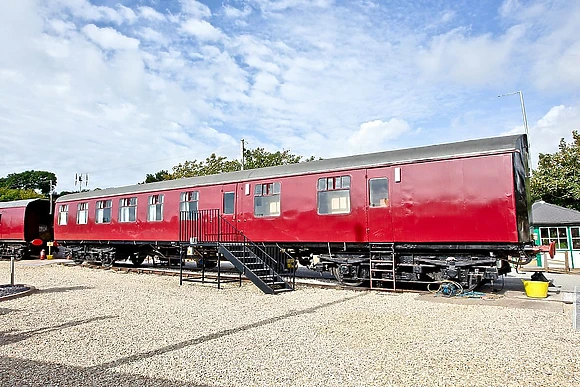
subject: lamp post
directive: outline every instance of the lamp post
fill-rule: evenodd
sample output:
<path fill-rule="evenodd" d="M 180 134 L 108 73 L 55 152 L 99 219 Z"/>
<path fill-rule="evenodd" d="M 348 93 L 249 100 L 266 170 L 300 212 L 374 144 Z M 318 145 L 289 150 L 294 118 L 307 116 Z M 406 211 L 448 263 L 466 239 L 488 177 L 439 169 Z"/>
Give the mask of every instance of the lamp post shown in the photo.
<path fill-rule="evenodd" d="M 521 106 L 524 128 L 526 136 L 528 149 L 527 150 L 527 161 L 528 165 L 526 169 L 526 176 L 527 180 L 526 185 L 528 208 L 528 216 L 530 224 L 531 225 L 533 221 L 532 220 L 531 200 L 530 191 L 528 187 L 529 183 L 532 157 L 531 156 L 531 149 L 529 137 L 529 131 L 523 95 L 523 93 L 520 89 L 520 91 L 513 92 L 500 95 L 498 97 L 510 96 L 512 95 L 519 94 Z M 533 234 L 533 230 L 530 225 L 530 234 Z"/>
<path fill-rule="evenodd" d="M 498 95 L 498 97 L 502 97 L 509 96 L 517 94 L 519 94 L 521 106 L 523 120 L 525 133 L 528 138 L 528 148 L 529 146 L 529 130 L 528 125 L 525 108 L 523 93 L 522 91 L 515 91 L 517 92 L 508 93 L 500 95 Z"/>
<path fill-rule="evenodd" d="M 500 97 L 509 96 L 517 94 L 519 94 L 521 106 L 523 122 L 524 124 L 524 128 L 527 139 L 528 150 L 528 161 L 529 165 L 528 168 L 531 168 L 531 149 L 529 135 L 529 131 L 526 113 L 524 101 L 523 92 L 521 91 L 515 91 L 517 92 L 505 93 L 507 94 L 498 95 L 498 99 Z"/>

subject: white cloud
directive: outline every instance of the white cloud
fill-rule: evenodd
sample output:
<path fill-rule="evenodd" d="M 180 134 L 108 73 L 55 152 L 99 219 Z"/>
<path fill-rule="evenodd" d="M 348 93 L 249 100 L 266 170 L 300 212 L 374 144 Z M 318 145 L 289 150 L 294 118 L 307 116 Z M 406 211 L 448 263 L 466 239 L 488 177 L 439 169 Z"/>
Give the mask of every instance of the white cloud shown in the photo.
<path fill-rule="evenodd" d="M 96 187 L 136 183 L 150 173 L 193 158 L 204 159 L 211 152 L 237 157 L 239 137 L 248 139 L 251 146 L 266 146 L 270 150 L 289 149 L 294 153 L 327 157 L 497 135 L 520 122 L 517 100 L 498 100 L 495 95 L 521 89 L 525 90 L 533 151 L 550 151 L 579 124 L 576 90 L 580 84 L 578 66 L 580 4 L 538 1 L 505 3 L 505 12 L 478 4 L 465 9 L 459 3 L 401 6 L 395 10 L 390 2 L 273 1 L 253 0 L 229 2 L 212 10 L 198 1 L 182 1 L 180 9 L 166 10 L 160 1 L 156 9 L 138 5 L 99 7 L 86 0 L 58 0 L 47 2 L 24 0 L 2 3 L 0 23 L 0 130 L 12 133 L 0 145 L 0 176 L 27 169 L 55 170 L 60 180 L 59 190 L 69 188 L 75 172 L 89 172 Z"/>
<path fill-rule="evenodd" d="M 156 43 L 162 45 L 167 45 L 170 41 L 167 36 L 149 27 L 145 27 L 140 29 L 137 33 L 143 40 Z"/>
<path fill-rule="evenodd" d="M 456 12 L 452 11 L 446 11 L 441 17 L 440 22 L 441 24 L 445 24 L 448 23 L 454 19 L 456 15 Z"/>
<path fill-rule="evenodd" d="M 108 50 L 133 50 L 138 48 L 139 44 L 139 40 L 125 36 L 116 30 L 110 27 L 100 28 L 90 23 L 82 28 L 83 33 L 102 48 Z"/>
<path fill-rule="evenodd" d="M 563 138 L 568 142 L 572 142 L 572 130 L 580 131 L 580 105 L 570 106 L 559 105 L 553 107 L 543 116 L 535 122 L 529 123 L 530 148 L 532 155 L 532 164 L 536 168 L 539 154 L 553 153 L 558 151 L 558 145 L 561 138 Z M 511 130 L 504 133 L 505 135 L 525 133 L 523 125 L 518 125 Z"/>
<path fill-rule="evenodd" d="M 262 9 L 266 11 L 282 11 L 291 8 L 328 8 L 334 4 L 334 0 L 254 0 L 260 7 Z"/>
<path fill-rule="evenodd" d="M 252 12 L 251 8 L 244 8 L 243 10 L 233 7 L 226 5 L 222 5 L 224 15 L 229 18 L 236 18 L 234 19 L 244 18 L 250 14 Z"/>
<path fill-rule="evenodd" d="M 572 141 L 572 130 L 580 131 L 580 106 L 569 106 L 559 105 L 553 107 L 540 119 L 536 123 L 530 127 L 530 139 L 532 154 L 533 152 L 535 161 L 539 153 L 552 153 L 557 151 L 560 138 L 565 138 L 567 142 Z"/>
<path fill-rule="evenodd" d="M 188 15 L 198 18 L 207 18 L 212 15 L 211 10 L 206 5 L 199 2 L 195 0 L 178 0 L 181 4 L 183 12 Z"/>
<path fill-rule="evenodd" d="M 508 78 L 510 61 L 521 43 L 521 39 L 526 32 L 524 26 L 514 26 L 498 38 L 494 38 L 491 34 L 487 34 L 473 37 L 469 36 L 469 31 L 464 28 L 455 29 L 449 32 L 433 37 L 427 49 L 422 50 L 417 57 L 417 62 L 428 78 L 461 83 L 467 85 L 486 85 L 496 83 Z"/>
<path fill-rule="evenodd" d="M 165 16 L 154 9 L 150 7 L 146 6 L 142 6 L 138 8 L 140 16 L 146 19 L 154 21 L 163 21 L 165 20 Z"/>
<path fill-rule="evenodd" d="M 119 14 L 129 23 L 133 23 L 137 20 L 137 16 L 133 10 L 120 4 L 117 5 L 117 6 Z"/>
<path fill-rule="evenodd" d="M 187 34 L 195 37 L 201 41 L 216 41 L 222 39 L 223 35 L 220 30 L 204 20 L 190 19 L 183 23 L 181 27 L 181 31 Z"/>
<path fill-rule="evenodd" d="M 76 30 L 76 26 L 74 23 L 70 22 L 66 22 L 61 20 L 55 19 L 49 21 L 49 25 L 52 30 L 59 34 L 63 35 L 71 31 Z"/>
<path fill-rule="evenodd" d="M 278 87 L 279 83 L 278 79 L 272 75 L 267 73 L 258 73 L 255 77 L 253 88 L 260 91 L 269 92 L 274 91 Z"/>
<path fill-rule="evenodd" d="M 359 129 L 350 136 L 347 140 L 350 148 L 359 152 L 378 151 L 386 148 L 386 141 L 394 140 L 411 130 L 409 124 L 404 120 L 397 118 L 393 118 L 385 122 L 377 120 L 366 122 L 360 125 Z"/>
<path fill-rule="evenodd" d="M 135 19 L 135 13 L 130 9 L 121 5 L 118 6 L 119 11 L 109 7 L 92 5 L 88 0 L 56 0 L 55 4 L 69 10 L 74 16 L 87 20 L 94 21 L 103 21 L 112 22 L 117 24 L 121 24 L 125 22 L 133 22 Z"/>

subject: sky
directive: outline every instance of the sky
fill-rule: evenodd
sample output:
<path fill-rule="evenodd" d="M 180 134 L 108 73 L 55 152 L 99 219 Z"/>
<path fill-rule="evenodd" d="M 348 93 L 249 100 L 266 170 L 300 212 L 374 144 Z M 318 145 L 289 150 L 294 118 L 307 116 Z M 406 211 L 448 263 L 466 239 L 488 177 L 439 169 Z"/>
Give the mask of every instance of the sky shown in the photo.
<path fill-rule="evenodd" d="M 241 138 L 249 148 L 263 147 L 270 151 L 289 150 L 294 154 L 327 158 L 524 132 L 519 94 L 497 98 L 501 94 L 523 91 L 534 165 L 540 153 L 556 152 L 561 137 L 571 141 L 571 132 L 580 128 L 580 1 L 554 0 L 457 1 L 403 0 L 224 0 L 220 1 L 170 0 L 1 0 L 0 11 L 0 176 L 32 169 L 56 172 L 59 191 L 75 189 L 75 174 L 89 174 L 89 189 L 128 185 L 143 181 L 146 175 L 189 160 L 203 160 L 212 153 L 239 159 Z"/>

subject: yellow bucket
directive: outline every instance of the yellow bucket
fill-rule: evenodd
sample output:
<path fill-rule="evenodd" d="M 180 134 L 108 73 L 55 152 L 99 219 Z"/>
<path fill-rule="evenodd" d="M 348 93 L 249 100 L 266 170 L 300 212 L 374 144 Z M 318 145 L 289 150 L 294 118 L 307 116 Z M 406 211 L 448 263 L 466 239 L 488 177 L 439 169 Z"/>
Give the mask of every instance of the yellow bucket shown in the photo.
<path fill-rule="evenodd" d="M 51 259 L 53 259 L 53 255 L 47 255 L 46 258 L 50 260 Z"/>
<path fill-rule="evenodd" d="M 548 282 L 538 281 L 523 280 L 524 287 L 526 295 L 531 298 L 546 298 L 548 290 L 549 284 Z"/>

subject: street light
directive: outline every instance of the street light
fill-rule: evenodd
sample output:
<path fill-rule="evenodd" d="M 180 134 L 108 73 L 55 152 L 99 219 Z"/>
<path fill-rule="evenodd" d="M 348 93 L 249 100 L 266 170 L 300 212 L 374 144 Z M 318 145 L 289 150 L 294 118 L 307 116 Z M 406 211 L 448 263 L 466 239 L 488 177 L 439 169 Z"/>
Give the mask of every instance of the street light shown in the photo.
<path fill-rule="evenodd" d="M 519 94 L 520 98 L 522 113 L 523 121 L 524 125 L 525 133 L 528 138 L 528 148 L 529 146 L 529 132 L 526 114 L 524 100 L 522 91 L 518 91 L 514 92 L 500 95 L 497 96 L 499 97 L 510 96 L 512 95 Z"/>
<path fill-rule="evenodd" d="M 517 92 L 505 93 L 507 94 L 498 95 L 498 97 L 510 96 L 512 95 L 519 94 L 520 98 L 521 107 L 525 133 L 526 134 L 528 151 L 528 167 L 531 168 L 531 149 L 529 135 L 529 131 L 524 102 L 523 93 L 522 91 L 515 91 Z"/>
<path fill-rule="evenodd" d="M 520 89 L 520 91 L 513 92 L 500 95 L 498 97 L 510 96 L 512 95 L 519 94 L 520 98 L 524 128 L 526 136 L 527 142 L 527 164 L 526 173 L 527 181 L 526 186 L 528 186 L 530 177 L 531 163 L 531 155 L 529 135 L 529 131 L 526 114 L 523 93 Z M 531 225 L 533 221 L 532 215 L 531 204 L 530 206 L 531 201 L 530 190 L 526 189 L 527 193 L 528 211 L 528 216 L 530 225 Z M 531 226 L 530 226 L 530 234 L 534 234 Z"/>

